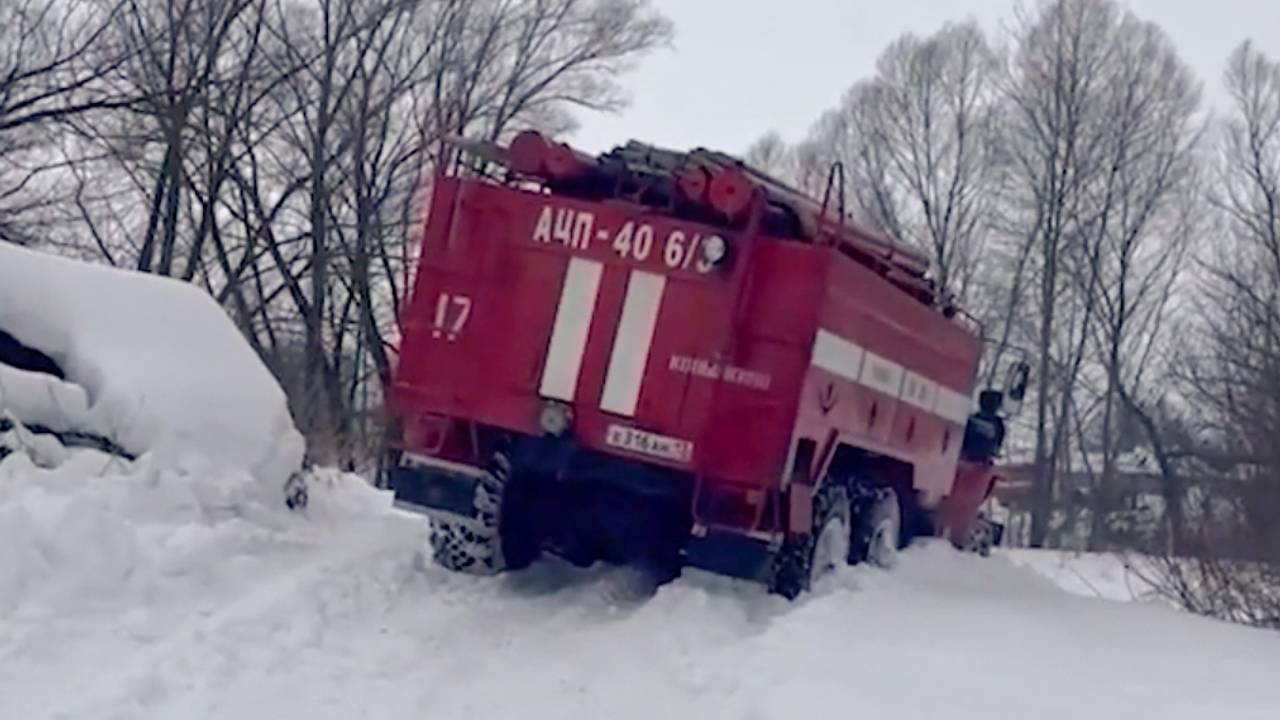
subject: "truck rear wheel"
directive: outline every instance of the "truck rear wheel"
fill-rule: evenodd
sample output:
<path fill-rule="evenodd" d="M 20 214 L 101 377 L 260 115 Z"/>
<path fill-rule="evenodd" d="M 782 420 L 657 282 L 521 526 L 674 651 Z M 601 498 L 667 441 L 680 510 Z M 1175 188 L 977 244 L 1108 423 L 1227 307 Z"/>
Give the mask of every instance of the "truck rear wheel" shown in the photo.
<path fill-rule="evenodd" d="M 813 498 L 813 529 L 808 532 L 789 534 L 774 559 L 770 581 L 770 591 L 792 600 L 811 588 L 819 578 L 846 563 L 850 548 L 851 528 L 851 512 L 848 490 L 839 482 L 827 481 Z"/>
<path fill-rule="evenodd" d="M 897 492 L 891 487 L 867 488 L 861 493 L 854 518 L 850 557 L 850 562 L 855 563 L 865 562 L 882 567 L 892 567 L 896 562 L 904 540 L 902 511 Z"/>
<path fill-rule="evenodd" d="M 509 457 L 501 451 L 494 454 L 477 489 L 474 502 L 480 526 L 432 519 L 430 541 L 436 563 L 452 571 L 480 575 L 492 575 L 507 570 L 520 570 L 531 564 L 539 554 L 538 540 L 521 508 L 520 485 Z"/>

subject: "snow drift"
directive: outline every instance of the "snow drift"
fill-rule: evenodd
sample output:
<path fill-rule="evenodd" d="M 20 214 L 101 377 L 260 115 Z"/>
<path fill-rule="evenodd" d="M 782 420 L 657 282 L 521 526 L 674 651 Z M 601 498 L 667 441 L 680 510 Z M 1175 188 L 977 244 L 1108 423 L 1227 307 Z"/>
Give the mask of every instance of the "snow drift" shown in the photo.
<path fill-rule="evenodd" d="M 60 465 L 42 469 L 22 450 L 0 465 L 0 700 L 1 718 L 255 718 L 317 720 L 365 717 L 772 720 L 822 717 L 1080 720 L 1084 719 L 1274 720 L 1280 704 L 1280 646 L 1274 634 L 1227 625 L 1141 602 L 1112 602 L 1066 593 L 1049 580 L 998 555 L 985 559 L 930 542 L 909 549 L 896 569 L 844 568 L 794 604 L 769 595 L 761 587 L 693 571 L 657 589 L 626 568 L 575 569 L 551 559 L 502 578 L 473 578 L 449 573 L 424 561 L 428 526 L 420 517 L 393 510 L 389 497 L 353 475 L 309 474 L 312 503 L 300 514 L 261 499 L 267 489 L 244 474 L 126 462 L 90 451 L 68 450 Z"/>
<path fill-rule="evenodd" d="M 91 264 L 0 243 L 0 327 L 24 344 L 45 353 L 62 367 L 67 379 L 0 367 L 0 409 L 12 412 L 23 422 L 43 425 L 57 431 L 74 430 L 102 435 L 135 455 L 150 455 L 161 464 L 172 465 L 193 454 L 230 467 L 242 468 L 261 481 L 281 483 L 301 465 L 305 442 L 293 423 L 283 391 L 219 305 L 207 293 L 190 284 L 166 278 Z"/>

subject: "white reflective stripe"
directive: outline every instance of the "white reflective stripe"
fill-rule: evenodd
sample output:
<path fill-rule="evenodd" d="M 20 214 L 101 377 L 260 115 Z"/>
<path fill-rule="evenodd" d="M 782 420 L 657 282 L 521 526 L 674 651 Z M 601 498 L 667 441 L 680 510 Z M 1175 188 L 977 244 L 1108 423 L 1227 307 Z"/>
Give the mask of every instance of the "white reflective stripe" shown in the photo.
<path fill-rule="evenodd" d="M 901 391 L 904 372 L 904 368 L 896 362 L 867 351 L 864 356 L 864 362 L 858 383 L 897 399 Z"/>
<path fill-rule="evenodd" d="M 898 399 L 957 424 L 965 424 L 972 410 L 970 398 L 923 376 L 908 370 L 894 361 L 875 354 L 848 340 L 821 328 L 815 336 L 811 364 L 846 379 Z"/>
<path fill-rule="evenodd" d="M 935 413 L 940 416 L 955 423 L 964 425 L 972 411 L 972 403 L 970 398 L 940 385 Z"/>
<path fill-rule="evenodd" d="M 939 384 L 914 372 L 906 371 L 903 382 L 901 399 L 906 402 L 918 408 L 931 412 L 935 410 Z"/>
<path fill-rule="evenodd" d="M 600 406 L 605 411 L 626 416 L 635 414 L 655 330 L 666 281 L 663 275 L 633 269 L 630 275 L 625 299 L 606 375 Z"/>
<path fill-rule="evenodd" d="M 603 268 L 601 262 L 574 257 L 570 259 L 564 281 L 541 381 L 540 393 L 544 396 L 569 402 L 574 398 L 599 290 Z"/>
<path fill-rule="evenodd" d="M 819 330 L 814 343 L 812 364 L 840 376 L 856 381 L 860 374 L 865 351 L 859 346 L 839 336 L 824 330 Z"/>

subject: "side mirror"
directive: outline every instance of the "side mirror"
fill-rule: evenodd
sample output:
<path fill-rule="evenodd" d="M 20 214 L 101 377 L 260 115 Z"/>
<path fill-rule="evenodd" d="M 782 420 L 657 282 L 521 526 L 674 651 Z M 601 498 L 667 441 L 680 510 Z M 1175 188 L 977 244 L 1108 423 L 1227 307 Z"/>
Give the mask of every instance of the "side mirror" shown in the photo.
<path fill-rule="evenodd" d="M 1028 389 L 1030 369 L 1029 364 L 1024 361 L 1019 361 L 1010 366 L 1006 378 L 1004 394 L 1008 401 L 1009 415 L 1015 415 L 1020 411 Z"/>

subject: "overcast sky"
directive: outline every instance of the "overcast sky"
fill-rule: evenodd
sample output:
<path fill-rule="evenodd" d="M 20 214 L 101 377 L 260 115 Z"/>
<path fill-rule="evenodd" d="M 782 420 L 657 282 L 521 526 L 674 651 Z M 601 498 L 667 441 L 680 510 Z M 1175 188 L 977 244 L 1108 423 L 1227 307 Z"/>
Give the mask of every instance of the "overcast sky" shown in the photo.
<path fill-rule="evenodd" d="M 708 146 L 737 154 L 771 128 L 793 141 L 804 135 L 811 122 L 836 103 L 852 82 L 871 74 L 876 57 L 892 39 L 905 32 L 928 34 L 947 21 L 972 17 L 1003 38 L 1021 0 L 663 0 L 653 1 L 677 25 L 674 46 L 649 55 L 625 80 L 633 102 L 618 115 L 587 115 L 572 142 L 586 151 L 599 152 L 632 138 L 672 147 Z M 1280 58 L 1280 0 L 1129 0 L 1123 4 L 1142 18 L 1159 22 L 1203 81 L 1206 99 L 1221 104 L 1223 96 L 1221 77 L 1229 53 L 1243 40 L 1250 37 L 1267 54 Z"/>

